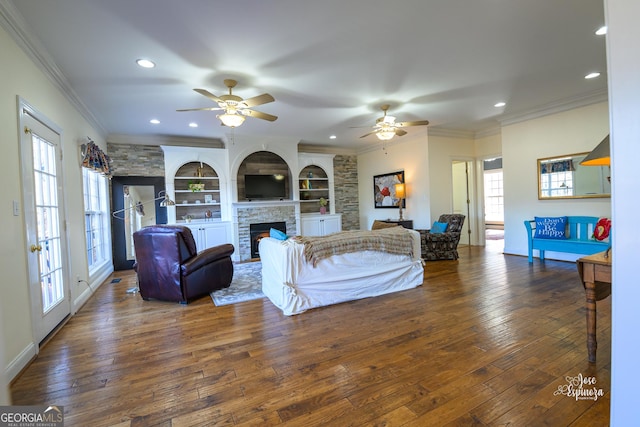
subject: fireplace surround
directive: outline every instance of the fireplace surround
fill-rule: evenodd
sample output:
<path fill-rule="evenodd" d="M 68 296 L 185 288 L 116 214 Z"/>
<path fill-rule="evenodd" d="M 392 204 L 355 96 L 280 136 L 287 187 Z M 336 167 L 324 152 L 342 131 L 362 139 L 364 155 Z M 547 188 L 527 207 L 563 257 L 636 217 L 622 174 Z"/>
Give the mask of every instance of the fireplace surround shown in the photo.
<path fill-rule="evenodd" d="M 250 233 L 251 251 L 251 259 L 259 258 L 259 251 L 258 247 L 260 240 L 264 237 L 269 237 L 271 228 L 281 231 L 286 234 L 286 222 L 264 222 L 262 223 L 258 223 L 250 224 L 249 229 Z"/>

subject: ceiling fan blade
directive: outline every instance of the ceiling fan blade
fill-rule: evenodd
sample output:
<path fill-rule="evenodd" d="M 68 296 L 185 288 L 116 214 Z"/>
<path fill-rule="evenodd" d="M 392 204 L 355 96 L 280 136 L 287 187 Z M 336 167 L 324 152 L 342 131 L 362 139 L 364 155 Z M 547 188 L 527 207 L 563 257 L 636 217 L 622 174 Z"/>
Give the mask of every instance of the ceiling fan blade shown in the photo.
<path fill-rule="evenodd" d="M 374 131 L 370 132 L 366 134 L 361 136 L 360 138 L 364 138 L 372 134 L 375 134 L 376 132 L 377 131 Z"/>
<path fill-rule="evenodd" d="M 218 107 L 204 107 L 206 108 L 201 108 L 185 109 L 181 109 L 175 110 L 178 112 L 197 111 L 207 111 L 222 110 L 222 108 Z"/>
<path fill-rule="evenodd" d="M 422 126 L 430 124 L 428 120 L 422 120 L 420 121 L 413 121 L 403 122 L 399 122 L 395 124 L 398 127 L 419 126 Z"/>
<path fill-rule="evenodd" d="M 204 89 L 199 89 L 197 88 L 193 90 L 217 103 L 222 103 L 225 101 L 212 94 L 208 91 Z"/>
<path fill-rule="evenodd" d="M 279 117 L 269 114 L 258 111 L 246 109 L 241 109 L 240 112 L 244 115 L 269 121 L 273 122 L 274 121 Z"/>
<path fill-rule="evenodd" d="M 403 136 L 407 134 L 407 132 L 401 129 L 396 129 L 395 132 L 396 135 L 399 136 Z"/>
<path fill-rule="evenodd" d="M 274 97 L 267 93 L 261 95 L 246 99 L 238 104 L 242 107 L 246 106 L 246 108 L 250 108 L 256 106 L 268 103 L 275 101 Z"/>

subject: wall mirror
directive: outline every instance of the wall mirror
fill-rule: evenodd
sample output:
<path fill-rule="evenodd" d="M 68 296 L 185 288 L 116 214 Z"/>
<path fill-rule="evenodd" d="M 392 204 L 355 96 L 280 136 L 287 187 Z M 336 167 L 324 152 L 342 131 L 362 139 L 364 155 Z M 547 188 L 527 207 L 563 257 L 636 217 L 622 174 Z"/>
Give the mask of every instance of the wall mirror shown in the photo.
<path fill-rule="evenodd" d="M 610 166 L 584 166 L 579 163 L 589 154 L 588 152 L 569 155 L 537 159 L 538 173 L 538 200 L 553 199 L 586 198 L 596 198 L 611 197 Z"/>
<path fill-rule="evenodd" d="M 112 217 L 112 237 L 114 270 L 124 270 L 133 268 L 135 257 L 133 246 L 133 232 L 145 226 L 157 224 L 165 224 L 167 220 L 167 209 L 159 207 L 161 200 L 154 200 L 159 192 L 165 190 L 165 182 L 164 177 L 158 177 L 114 176 L 111 181 L 112 191 L 112 212 L 124 209 L 117 217 Z"/>

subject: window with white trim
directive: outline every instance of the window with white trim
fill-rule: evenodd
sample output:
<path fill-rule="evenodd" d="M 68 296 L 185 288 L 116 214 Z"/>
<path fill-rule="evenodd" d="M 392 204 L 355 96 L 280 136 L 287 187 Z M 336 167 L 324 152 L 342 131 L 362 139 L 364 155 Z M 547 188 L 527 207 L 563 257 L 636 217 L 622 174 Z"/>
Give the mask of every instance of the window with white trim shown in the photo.
<path fill-rule="evenodd" d="M 85 215 L 85 237 L 86 241 L 88 266 L 90 275 L 98 268 L 110 259 L 109 248 L 107 247 L 109 240 L 109 234 L 108 219 L 109 221 L 108 208 L 107 177 L 100 173 L 86 168 L 82 168 L 83 172 L 84 203 Z"/>
<path fill-rule="evenodd" d="M 489 170 L 484 172 L 485 209 L 485 222 L 490 223 L 496 222 L 499 223 L 504 223 L 504 207 L 503 184 L 503 174 L 502 169 L 497 169 L 495 170 Z"/>

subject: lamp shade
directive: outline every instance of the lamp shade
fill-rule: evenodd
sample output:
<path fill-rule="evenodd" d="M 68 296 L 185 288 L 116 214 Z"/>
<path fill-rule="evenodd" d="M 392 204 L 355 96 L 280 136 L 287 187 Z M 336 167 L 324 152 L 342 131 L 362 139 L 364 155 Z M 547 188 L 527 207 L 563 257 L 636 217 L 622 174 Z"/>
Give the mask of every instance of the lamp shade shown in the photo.
<path fill-rule="evenodd" d="M 396 198 L 401 199 L 405 198 L 406 197 L 405 188 L 405 184 L 403 183 L 399 183 L 394 186 Z"/>
<path fill-rule="evenodd" d="M 383 130 L 376 132 L 377 139 L 384 140 L 388 140 L 392 139 L 395 135 L 395 130 Z"/>
<path fill-rule="evenodd" d="M 580 163 L 580 165 L 589 166 L 610 166 L 610 139 L 608 134 L 598 145 L 595 149 L 590 152 Z"/>
<path fill-rule="evenodd" d="M 221 114 L 217 116 L 225 126 L 233 128 L 237 127 L 243 124 L 245 117 L 236 113 L 230 113 L 226 112 L 225 114 Z"/>
<path fill-rule="evenodd" d="M 175 202 L 169 198 L 168 193 L 167 195 L 165 191 L 164 198 L 160 203 L 161 208 L 162 207 L 173 206 L 175 205 Z"/>

